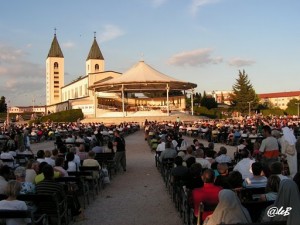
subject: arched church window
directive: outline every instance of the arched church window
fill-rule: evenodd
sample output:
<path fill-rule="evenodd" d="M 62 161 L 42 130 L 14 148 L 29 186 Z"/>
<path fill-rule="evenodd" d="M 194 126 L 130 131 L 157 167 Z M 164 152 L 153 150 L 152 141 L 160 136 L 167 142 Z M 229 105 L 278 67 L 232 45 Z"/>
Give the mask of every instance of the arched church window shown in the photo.
<path fill-rule="evenodd" d="M 97 64 L 95 64 L 95 71 L 99 71 L 99 65 Z"/>
<path fill-rule="evenodd" d="M 56 61 L 54 64 L 54 69 L 58 69 L 59 65 Z"/>

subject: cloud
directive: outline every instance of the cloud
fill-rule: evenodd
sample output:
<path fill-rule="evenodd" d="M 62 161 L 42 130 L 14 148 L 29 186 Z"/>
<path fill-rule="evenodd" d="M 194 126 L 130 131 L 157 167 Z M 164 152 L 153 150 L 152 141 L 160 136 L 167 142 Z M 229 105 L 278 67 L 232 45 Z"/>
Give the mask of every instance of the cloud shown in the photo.
<path fill-rule="evenodd" d="M 194 66 L 210 64 L 218 64 L 222 62 L 224 58 L 220 57 L 211 57 L 212 49 L 207 48 L 205 49 L 198 49 L 191 51 L 182 52 L 174 55 L 168 60 L 168 64 L 179 66 L 186 66 L 184 65 Z"/>
<path fill-rule="evenodd" d="M 221 0 L 192 0 L 192 5 L 191 3 L 190 10 L 193 15 L 194 15 L 198 12 L 199 8 L 203 7 L 204 5 L 213 4 L 218 2 Z"/>
<path fill-rule="evenodd" d="M 31 95 L 35 93 L 41 94 L 45 94 L 45 71 L 44 66 L 27 61 L 27 57 L 28 53 L 23 51 L 22 49 L 17 49 L 10 46 L 0 45 L 0 77 L 1 81 L 0 86 L 0 91 L 1 95 L 5 96 L 10 101 L 12 105 L 31 105 L 31 100 L 25 97 L 26 94 Z M 42 100 L 41 103 L 46 101 Z"/>
<path fill-rule="evenodd" d="M 102 32 L 98 32 L 100 33 L 99 38 L 100 42 L 104 42 L 112 40 L 117 38 L 123 35 L 124 35 L 124 31 L 120 28 L 114 25 L 108 24 L 104 26 L 104 31 Z"/>
<path fill-rule="evenodd" d="M 63 48 L 72 48 L 76 45 L 72 42 L 66 42 L 62 44 Z"/>
<path fill-rule="evenodd" d="M 237 58 L 233 58 L 229 60 L 228 63 L 230 66 L 241 67 L 246 66 L 250 66 L 256 63 L 254 60 L 248 59 Z"/>

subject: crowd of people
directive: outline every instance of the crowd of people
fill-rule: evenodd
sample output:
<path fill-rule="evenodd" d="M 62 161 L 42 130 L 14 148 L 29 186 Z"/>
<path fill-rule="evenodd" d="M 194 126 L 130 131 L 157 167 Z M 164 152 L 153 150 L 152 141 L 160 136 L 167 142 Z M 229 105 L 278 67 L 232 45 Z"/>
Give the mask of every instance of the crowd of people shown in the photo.
<path fill-rule="evenodd" d="M 273 118 L 267 119 L 235 121 L 231 120 L 218 121 L 214 120 L 205 120 L 185 123 L 181 122 L 165 122 L 145 121 L 145 138 L 149 143 L 151 149 L 156 151 L 156 159 L 160 168 L 165 166 L 165 162 L 170 163 L 170 159 L 174 159 L 170 171 L 170 185 L 178 185 L 184 190 L 189 200 L 188 207 L 193 208 L 195 219 L 199 215 L 198 211 L 200 202 L 215 206 L 214 210 L 204 212 L 201 218 L 205 224 L 238 223 L 248 223 L 262 221 L 287 221 L 287 224 L 297 224 L 298 215 L 295 209 L 300 204 L 299 183 L 298 155 L 300 154 L 300 140 L 298 133 L 300 123 L 294 118 Z M 247 208 L 245 201 L 255 201 L 257 205 L 266 202 L 271 205 L 260 213 Z M 284 217 L 280 213 L 268 216 L 268 210 L 273 207 L 281 207 L 285 210 L 292 208 Z M 251 199 L 246 199 L 241 196 L 242 190 L 254 191 L 260 189 L 260 193 L 251 195 Z M 226 153 L 229 145 L 236 149 L 233 158 Z M 219 149 L 215 148 L 216 143 L 221 143 Z"/>
<path fill-rule="evenodd" d="M 102 123 L 93 123 L 87 124 L 73 123 L 67 124 L 42 124 L 31 126 L 11 126 L 9 129 L 1 131 L 2 150 L 0 157 L 0 195 L 8 197 L 0 201 L 0 209 L 7 209 L 22 210 L 31 209 L 31 205 L 28 205 L 21 201 L 17 200 L 17 195 L 32 194 L 56 194 L 59 201 L 66 198 L 73 217 L 78 220 L 86 218 L 76 192 L 72 193 L 64 187 L 62 183 L 57 182 L 56 178 L 69 176 L 73 172 L 79 171 L 81 167 L 98 167 L 99 171 L 94 172 L 92 179 L 98 179 L 109 184 L 109 176 L 95 158 L 96 154 L 108 152 L 114 153 L 115 167 L 116 171 L 122 168 L 124 172 L 126 171 L 125 136 L 138 130 L 140 125 L 136 123 L 122 123 L 118 125 L 105 125 Z M 55 145 L 52 150 L 39 150 L 35 153 L 31 149 L 27 142 L 31 142 L 42 141 L 42 137 L 31 139 L 35 132 L 37 136 L 42 135 L 44 140 L 53 140 Z M 27 224 L 28 220 L 12 219 L 8 219 L 5 224 Z M 15 161 L 18 155 L 25 155 L 26 162 Z M 50 221 L 51 224 L 56 224 L 55 221 Z M 7 159 L 11 159 L 8 163 Z"/>

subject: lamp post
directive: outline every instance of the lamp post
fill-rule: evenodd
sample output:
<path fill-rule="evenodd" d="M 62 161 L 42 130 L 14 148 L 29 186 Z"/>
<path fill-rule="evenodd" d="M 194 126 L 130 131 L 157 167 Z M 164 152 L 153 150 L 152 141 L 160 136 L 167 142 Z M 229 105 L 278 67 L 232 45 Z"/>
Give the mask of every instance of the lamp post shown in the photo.
<path fill-rule="evenodd" d="M 300 103 L 294 103 L 298 106 L 297 110 L 298 108 L 297 116 L 299 119 L 299 107 Z"/>
<path fill-rule="evenodd" d="M 192 89 L 191 98 L 191 114 L 194 115 L 194 101 L 193 96 L 194 98 L 193 94 L 194 96 L 194 89 Z"/>
<path fill-rule="evenodd" d="M 249 119 L 251 116 L 251 103 L 254 101 L 250 101 L 246 103 L 250 104 L 249 105 Z"/>

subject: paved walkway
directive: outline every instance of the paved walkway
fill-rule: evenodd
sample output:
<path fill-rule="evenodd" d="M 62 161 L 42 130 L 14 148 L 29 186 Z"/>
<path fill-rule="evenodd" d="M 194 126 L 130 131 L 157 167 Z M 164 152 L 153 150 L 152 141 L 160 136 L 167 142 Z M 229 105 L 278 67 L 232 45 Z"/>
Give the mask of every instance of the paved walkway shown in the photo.
<path fill-rule="evenodd" d="M 150 150 L 143 138 L 143 131 L 141 130 L 126 138 L 127 160 L 127 171 L 119 173 L 111 182 L 87 207 L 85 214 L 88 219 L 84 221 L 76 222 L 75 225 L 89 225 L 93 224 L 114 225 L 165 225 L 181 225 L 183 224 L 165 187 L 163 180 L 155 166 L 154 155 Z"/>
<path fill-rule="evenodd" d="M 90 205 L 87 206 L 85 213 L 88 220 L 77 222 L 73 225 L 89 225 L 93 224 L 114 225 L 158 225 L 182 225 L 183 223 L 166 189 L 162 178 L 155 166 L 154 157 L 154 153 L 150 151 L 149 147 L 144 140 L 144 136 L 143 129 L 126 138 L 127 160 L 127 172 L 122 172 L 115 176 L 109 185 L 94 199 L 90 199 Z M 32 148 L 35 153 L 40 149 L 47 150 L 52 150 L 54 147 L 53 141 L 32 144 Z M 236 147 L 226 146 L 231 157 Z M 185 137 L 189 144 L 192 144 L 193 137 Z M 215 149 L 217 152 L 222 144 L 215 144 Z M 207 141 L 198 139 L 207 147 Z"/>

